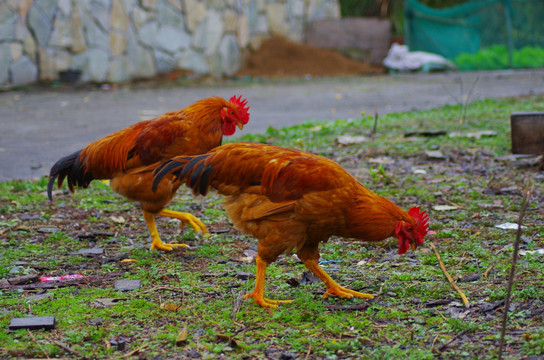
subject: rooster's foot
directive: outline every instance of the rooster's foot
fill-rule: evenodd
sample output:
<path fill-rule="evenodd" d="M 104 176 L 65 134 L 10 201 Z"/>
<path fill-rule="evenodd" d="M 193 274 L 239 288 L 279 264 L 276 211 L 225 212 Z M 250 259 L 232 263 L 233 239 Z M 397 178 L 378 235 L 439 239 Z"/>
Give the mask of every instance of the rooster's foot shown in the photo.
<path fill-rule="evenodd" d="M 277 308 L 278 305 L 282 303 L 289 303 L 293 301 L 294 300 L 274 300 L 268 299 L 261 295 L 256 294 L 252 292 L 247 294 L 243 297 L 244 299 L 253 298 L 255 302 L 255 303 L 267 308 Z"/>
<path fill-rule="evenodd" d="M 174 247 L 188 248 L 189 246 L 185 244 L 168 244 L 163 242 L 159 239 L 158 241 L 154 240 L 152 243 L 150 250 L 155 250 L 169 251 L 173 250 Z"/>
<path fill-rule="evenodd" d="M 370 299 L 374 298 L 374 296 L 370 294 L 363 293 L 337 286 L 338 287 L 332 287 L 328 288 L 327 292 L 323 295 L 323 298 L 327 298 L 330 296 L 328 295 L 333 295 L 344 298 L 353 298 L 351 297 L 364 298 Z"/>

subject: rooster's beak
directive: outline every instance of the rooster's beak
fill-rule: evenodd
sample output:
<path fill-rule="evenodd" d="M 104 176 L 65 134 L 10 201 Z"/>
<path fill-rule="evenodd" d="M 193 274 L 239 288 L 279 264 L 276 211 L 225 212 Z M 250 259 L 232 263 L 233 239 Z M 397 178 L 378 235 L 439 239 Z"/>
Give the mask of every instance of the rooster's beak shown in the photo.
<path fill-rule="evenodd" d="M 417 249 L 417 245 L 416 242 L 411 242 L 411 247 L 412 251 L 415 251 Z"/>
<path fill-rule="evenodd" d="M 241 122 L 237 122 L 236 124 L 241 131 L 243 128 L 243 124 Z"/>

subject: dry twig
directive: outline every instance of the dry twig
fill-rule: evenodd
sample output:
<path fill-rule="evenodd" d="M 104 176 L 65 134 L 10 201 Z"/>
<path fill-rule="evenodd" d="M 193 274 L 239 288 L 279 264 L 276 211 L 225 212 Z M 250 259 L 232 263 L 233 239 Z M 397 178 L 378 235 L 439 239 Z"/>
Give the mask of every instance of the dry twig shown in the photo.
<path fill-rule="evenodd" d="M 499 350 L 499 355 L 498 359 L 501 360 L 504 346 L 505 339 L 506 325 L 508 316 L 508 312 L 510 305 L 511 298 L 511 294 L 513 286 L 515 274 L 515 269 L 518 256 L 519 248 L 519 244 L 522 232 L 522 222 L 529 200 L 531 194 L 533 190 L 534 186 L 530 187 L 532 188 L 526 190 L 522 201 L 521 210 L 519 216 L 517 233 L 514 244 L 514 249 L 512 257 L 512 264 L 510 270 L 509 278 L 507 286 L 507 292 L 506 299 L 504 307 L 501 331 L 500 343 Z"/>
<path fill-rule="evenodd" d="M 127 358 L 132 356 L 140 352 L 144 349 L 149 346 L 149 343 L 147 343 L 130 352 L 125 354 L 126 355 L 121 356 L 121 358 Z"/>
<path fill-rule="evenodd" d="M 80 359 L 84 359 L 86 357 L 84 357 L 79 353 L 71 348 L 69 346 L 65 345 L 58 341 L 53 341 L 54 344 L 60 347 L 68 352 L 73 355 Z"/>
<path fill-rule="evenodd" d="M 439 263 L 439 265 L 453 289 L 457 291 L 461 298 L 466 308 L 470 307 L 469 301 L 461 289 L 455 283 L 453 279 L 449 273 L 448 273 L 446 268 L 433 242 L 429 243 L 434 251 Z"/>

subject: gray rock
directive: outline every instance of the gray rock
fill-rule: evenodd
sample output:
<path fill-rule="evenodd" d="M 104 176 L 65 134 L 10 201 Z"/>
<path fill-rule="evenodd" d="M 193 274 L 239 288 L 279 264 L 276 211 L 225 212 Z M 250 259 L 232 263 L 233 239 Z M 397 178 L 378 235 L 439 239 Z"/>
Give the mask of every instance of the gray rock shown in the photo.
<path fill-rule="evenodd" d="M 182 30 L 177 29 L 170 26 L 162 26 L 157 33 L 155 41 L 155 47 L 163 50 L 171 54 L 175 53 L 190 46 L 191 38 L 189 34 Z"/>
<path fill-rule="evenodd" d="M 185 69 L 191 70 L 198 74 L 205 74 L 209 72 L 209 67 L 206 60 L 206 57 L 202 54 L 191 49 L 187 49 L 180 58 L 178 62 L 178 66 Z"/>
<path fill-rule="evenodd" d="M 184 21 L 182 12 L 171 7 L 168 3 L 164 2 L 159 2 L 157 5 L 157 20 L 161 26 L 171 26 L 175 28 L 180 30 L 184 28 Z"/>
<path fill-rule="evenodd" d="M 35 35 L 37 41 L 40 46 L 45 47 L 48 45 L 52 29 L 52 25 L 54 16 L 55 4 L 55 0 L 42 0 L 40 1 L 35 1 L 29 10 L 27 21 L 29 26 Z M 46 8 L 48 3 L 51 8 Z M 53 12 L 49 10 L 53 8 Z"/>
<path fill-rule="evenodd" d="M 241 63 L 241 56 L 236 36 L 231 34 L 227 34 L 220 43 L 219 48 L 219 52 L 221 56 L 221 62 L 222 72 L 228 76 L 232 76 L 240 69 Z"/>
<path fill-rule="evenodd" d="M 10 69 L 12 85 L 17 86 L 29 84 L 37 81 L 38 69 L 36 65 L 26 56 L 22 56 L 19 60 L 11 64 Z"/>
<path fill-rule="evenodd" d="M 307 11 L 307 22 L 325 19 L 340 19 L 340 14 L 339 5 L 337 1 L 331 0 L 309 0 Z"/>
<path fill-rule="evenodd" d="M 260 15 L 258 18 L 257 25 L 254 31 L 254 33 L 259 34 L 267 34 L 269 31 L 269 26 L 267 18 L 265 15 Z"/>
<path fill-rule="evenodd" d="M 86 43 L 89 48 L 100 48 L 105 50 L 109 50 L 109 34 L 100 27 L 91 17 L 87 16 L 83 12 L 82 22 L 83 24 Z"/>
<path fill-rule="evenodd" d="M 110 23 L 110 16 L 111 0 L 91 0 L 89 5 L 89 9 L 90 15 L 96 19 L 100 26 L 103 30 L 108 31 Z"/>
<path fill-rule="evenodd" d="M 222 74 L 222 61 L 220 54 L 217 52 L 212 54 L 206 55 L 207 62 L 209 67 L 209 74 L 214 77 L 217 78 L 221 78 Z"/>
<path fill-rule="evenodd" d="M 52 22 L 55 16 L 55 14 L 57 10 L 57 1 L 59 0 L 36 0 L 33 2 L 33 6 L 36 6 L 43 15 Z"/>
<path fill-rule="evenodd" d="M 207 18 L 198 25 L 194 34 L 192 44 L 194 46 L 198 49 L 202 49 L 208 55 L 216 52 L 223 34 L 223 22 L 219 14 L 213 10 L 209 10 L 207 14 Z"/>
<path fill-rule="evenodd" d="M 154 61 L 151 52 L 142 47 L 143 46 L 138 46 L 131 52 L 135 55 L 134 57 L 130 56 L 129 58 L 131 67 L 131 77 L 136 79 L 141 78 L 148 78 L 154 76 L 156 73 Z"/>
<path fill-rule="evenodd" d="M 10 48 L 9 44 L 3 43 L 1 44 L 0 45 L 0 84 L 7 84 L 9 79 L 9 73 L 10 57 L 11 59 L 10 52 Z"/>
<path fill-rule="evenodd" d="M 50 45 L 60 47 L 67 47 L 71 46 L 72 42 L 72 24 L 69 18 L 62 16 L 58 16 L 55 21 L 55 25 L 52 32 L 50 41 Z"/>
<path fill-rule="evenodd" d="M 255 0 L 250 0 L 247 5 L 247 14 L 249 25 L 249 29 L 250 33 L 252 33 L 256 31 L 258 24 L 259 17 L 257 4 Z"/>
<path fill-rule="evenodd" d="M 115 29 L 124 32 L 128 31 L 129 23 L 129 17 L 125 7 L 121 0 L 114 0 L 112 4 L 112 8 L 110 16 L 110 23 L 111 29 L 109 30 Z"/>
<path fill-rule="evenodd" d="M 19 18 L 16 13 L 11 10 L 7 4 L 7 2 L 0 3 L 0 41 L 11 41 L 15 38 L 15 34 L 16 24 Z"/>
<path fill-rule="evenodd" d="M 101 49 L 90 49 L 88 52 L 89 61 L 88 62 L 88 73 L 90 81 L 98 82 L 102 82 L 106 80 L 109 67 L 109 61 L 107 52 Z"/>
<path fill-rule="evenodd" d="M 154 49 L 154 55 L 157 73 L 166 73 L 176 68 L 177 63 L 174 57 L 170 54 L 156 49 L 155 51 Z"/>
<path fill-rule="evenodd" d="M 72 8 L 71 4 L 71 0 L 58 0 L 57 6 L 60 11 L 64 16 L 69 17 L 71 13 Z"/>
<path fill-rule="evenodd" d="M 130 80 L 130 75 L 129 68 L 130 68 L 128 59 L 124 56 L 120 56 L 113 59 L 110 64 L 108 75 L 108 81 L 116 83 L 124 82 Z"/>
<path fill-rule="evenodd" d="M 155 43 L 158 31 L 158 24 L 156 21 L 152 21 L 147 23 L 139 29 L 138 33 L 138 37 L 141 42 L 145 45 L 152 47 L 156 44 Z"/>
<path fill-rule="evenodd" d="M 37 329 L 54 329 L 56 324 L 56 320 L 54 316 L 45 316 L 41 317 L 36 317 L 16 318 L 12 318 L 9 327 L 10 330 L 23 329 L 28 329 L 32 330 Z"/>
<path fill-rule="evenodd" d="M 140 289 L 142 285 L 141 280 L 133 280 L 117 279 L 119 280 L 114 280 L 114 288 L 119 291 L 128 291 Z"/>
<path fill-rule="evenodd" d="M 72 62 L 70 68 L 73 70 L 78 70 L 82 71 L 81 80 L 83 82 L 88 82 L 89 80 L 89 73 L 88 69 L 89 57 L 87 52 L 82 52 L 84 53 L 77 54 L 72 57 Z"/>

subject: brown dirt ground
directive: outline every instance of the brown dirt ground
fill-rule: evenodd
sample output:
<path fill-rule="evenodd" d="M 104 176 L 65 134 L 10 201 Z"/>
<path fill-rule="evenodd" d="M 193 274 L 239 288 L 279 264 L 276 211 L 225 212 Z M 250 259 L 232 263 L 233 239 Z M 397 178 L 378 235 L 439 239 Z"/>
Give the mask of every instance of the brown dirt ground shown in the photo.
<path fill-rule="evenodd" d="M 246 61 L 246 66 L 238 72 L 237 76 L 279 77 L 284 76 L 332 76 L 339 75 L 360 74 L 379 73 L 383 72 L 383 68 L 378 66 L 374 66 L 357 61 L 344 56 L 333 50 L 323 49 L 296 43 L 280 37 L 273 37 L 263 41 L 259 49 L 250 53 Z"/>

